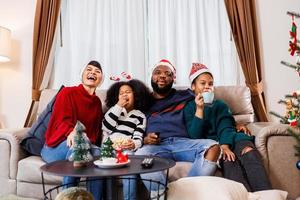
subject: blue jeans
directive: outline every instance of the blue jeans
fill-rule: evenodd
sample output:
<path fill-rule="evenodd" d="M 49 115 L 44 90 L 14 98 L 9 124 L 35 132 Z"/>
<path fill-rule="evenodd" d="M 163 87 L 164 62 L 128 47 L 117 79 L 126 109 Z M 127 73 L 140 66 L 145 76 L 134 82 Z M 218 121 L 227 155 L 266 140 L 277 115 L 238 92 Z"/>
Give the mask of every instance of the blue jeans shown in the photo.
<path fill-rule="evenodd" d="M 172 159 L 175 161 L 193 162 L 191 169 L 188 174 L 188 176 L 205 176 L 214 175 L 216 168 L 216 163 L 211 161 L 206 160 L 204 157 L 206 150 L 213 146 L 218 144 L 216 141 L 208 139 L 194 139 L 179 137 L 171 137 L 164 139 L 157 145 L 145 145 L 141 148 L 136 151 L 135 155 L 152 155 Z M 155 172 L 153 173 L 141 174 L 141 178 L 144 179 L 158 181 L 161 183 L 166 183 L 166 178 L 164 172 Z M 149 181 L 143 181 L 148 190 L 160 190 L 165 188 L 162 186 L 152 182 L 151 185 Z"/>
<path fill-rule="evenodd" d="M 70 149 L 67 145 L 66 139 L 65 141 L 61 143 L 55 147 L 49 147 L 45 144 L 41 151 L 41 155 L 43 160 L 48 163 L 60 160 L 68 160 L 69 157 L 72 153 L 72 149 Z M 102 198 L 103 182 L 102 180 L 93 180 L 96 178 L 87 178 L 87 188 L 93 195 L 95 200 L 101 200 Z M 68 184 L 67 187 L 76 186 L 77 184 L 80 180 L 80 178 L 76 177 L 69 177 L 65 176 L 67 177 L 63 177 L 63 184 Z M 94 145 L 92 145 L 91 154 L 94 156 L 100 156 L 100 148 Z"/>

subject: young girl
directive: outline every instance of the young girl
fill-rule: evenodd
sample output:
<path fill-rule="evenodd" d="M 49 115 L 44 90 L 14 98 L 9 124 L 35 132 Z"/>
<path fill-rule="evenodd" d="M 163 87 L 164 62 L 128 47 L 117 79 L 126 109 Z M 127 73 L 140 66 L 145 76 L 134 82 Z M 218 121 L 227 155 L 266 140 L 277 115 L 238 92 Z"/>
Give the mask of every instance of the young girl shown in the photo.
<path fill-rule="evenodd" d="M 125 150 L 131 151 L 133 152 L 142 146 L 144 131 L 145 133 L 146 121 L 146 117 L 144 113 L 148 108 L 150 104 L 151 95 L 148 89 L 141 81 L 134 79 L 126 82 L 124 81 L 116 82 L 108 89 L 107 94 L 106 104 L 109 109 L 106 113 L 103 121 L 102 126 L 104 137 L 109 136 L 115 145 Z M 124 199 L 136 199 L 136 183 L 132 179 L 129 183 L 128 179 L 124 179 L 123 183 L 124 187 Z"/>
<path fill-rule="evenodd" d="M 248 191 L 255 191 L 271 189 L 270 183 L 261 160 L 260 156 L 253 143 L 253 137 L 242 132 L 237 133 L 235 127 L 235 121 L 227 105 L 221 100 L 214 100 L 211 105 L 205 107 L 203 93 L 208 92 L 213 93 L 214 88 L 213 75 L 206 66 L 198 63 L 193 63 L 190 75 L 191 87 L 195 95 L 195 99 L 189 102 L 184 109 L 184 116 L 190 138 L 203 138 L 214 139 L 220 143 L 223 154 L 221 164 L 223 172 L 223 177 L 234 180 L 244 184 Z"/>

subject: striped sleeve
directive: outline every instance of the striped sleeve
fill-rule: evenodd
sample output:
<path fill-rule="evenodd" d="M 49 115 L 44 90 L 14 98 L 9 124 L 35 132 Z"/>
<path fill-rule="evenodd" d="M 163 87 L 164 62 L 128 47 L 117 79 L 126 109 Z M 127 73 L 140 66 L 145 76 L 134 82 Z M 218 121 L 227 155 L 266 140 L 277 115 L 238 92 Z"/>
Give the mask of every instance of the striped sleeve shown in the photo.
<path fill-rule="evenodd" d="M 136 113 L 134 117 L 136 117 L 139 121 L 139 123 L 137 125 L 135 131 L 134 129 L 133 137 L 132 137 L 135 144 L 135 150 L 141 147 L 142 146 L 143 138 L 145 132 L 146 126 L 146 116 L 141 112 L 137 112 L 139 113 Z"/>
<path fill-rule="evenodd" d="M 122 112 L 122 107 L 116 104 L 116 105 L 110 108 L 106 113 L 103 120 L 102 125 L 102 130 L 109 134 L 111 134 L 115 130 L 118 125 L 118 119 Z"/>

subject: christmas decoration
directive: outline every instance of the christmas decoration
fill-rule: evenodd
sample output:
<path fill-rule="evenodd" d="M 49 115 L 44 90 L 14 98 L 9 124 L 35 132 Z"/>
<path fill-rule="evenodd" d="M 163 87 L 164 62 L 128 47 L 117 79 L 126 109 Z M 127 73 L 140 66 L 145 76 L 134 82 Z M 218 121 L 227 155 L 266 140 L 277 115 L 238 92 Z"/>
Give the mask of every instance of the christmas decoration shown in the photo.
<path fill-rule="evenodd" d="M 114 157 L 114 149 L 112 145 L 113 145 L 113 143 L 111 139 L 110 138 L 109 136 L 104 142 L 102 145 L 101 152 L 101 157 L 103 158 Z"/>
<path fill-rule="evenodd" d="M 285 124 L 289 124 L 291 126 L 288 130 L 289 134 L 294 137 L 297 143 L 294 147 L 296 151 L 295 156 L 299 157 L 300 158 L 300 90 L 295 90 L 297 91 L 292 92 L 292 94 L 285 95 L 286 100 L 281 100 L 277 103 L 284 104 L 285 104 L 286 108 L 286 111 L 284 117 L 279 114 L 274 112 L 269 113 L 281 119 L 280 122 Z M 292 12 L 290 12 L 286 13 L 292 16 L 292 27 L 290 33 L 291 40 L 289 46 L 290 46 L 289 50 L 291 56 L 296 56 L 297 58 L 296 64 L 291 64 L 287 62 L 281 60 L 281 64 L 294 69 L 296 70 L 299 76 L 300 76 L 300 46 L 298 45 L 299 41 L 297 38 L 297 27 L 295 22 L 294 17 L 300 18 L 300 15 Z M 296 168 L 300 169 L 300 160 L 296 163 Z"/>
<path fill-rule="evenodd" d="M 84 132 L 85 131 L 85 127 L 84 126 L 81 122 L 77 121 L 75 128 L 76 132 L 76 136 L 75 134 L 74 139 L 73 151 L 69 158 L 70 161 L 73 161 L 73 166 L 76 167 L 81 167 L 85 166 L 87 162 L 91 161 L 93 158 L 93 157 L 90 152 L 90 144 L 89 140 Z"/>
<path fill-rule="evenodd" d="M 123 153 L 122 149 L 121 148 L 117 148 L 116 151 L 117 164 L 118 163 L 123 163 L 128 161 L 128 155 Z"/>
<path fill-rule="evenodd" d="M 292 15 L 292 25 L 290 33 L 290 36 L 291 40 L 289 42 L 289 47 L 290 55 L 293 56 L 294 56 L 295 53 L 299 53 L 300 49 L 300 46 L 298 45 L 297 34 L 297 26 L 294 20 L 294 15 Z"/>

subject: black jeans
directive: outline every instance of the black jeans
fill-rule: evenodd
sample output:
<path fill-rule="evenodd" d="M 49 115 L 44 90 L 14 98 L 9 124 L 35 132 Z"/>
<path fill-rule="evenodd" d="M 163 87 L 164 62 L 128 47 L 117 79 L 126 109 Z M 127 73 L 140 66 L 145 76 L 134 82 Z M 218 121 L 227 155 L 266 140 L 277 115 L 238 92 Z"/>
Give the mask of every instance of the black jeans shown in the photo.
<path fill-rule="evenodd" d="M 261 157 L 254 144 L 250 141 L 240 141 L 236 143 L 232 150 L 236 156 L 236 160 L 234 162 L 230 161 L 221 161 L 222 172 L 224 177 L 241 183 L 245 186 L 248 191 L 254 192 L 256 191 L 272 189 L 271 185 L 264 167 L 262 162 Z M 242 155 L 242 150 L 246 147 L 250 147 L 253 149 Z"/>

